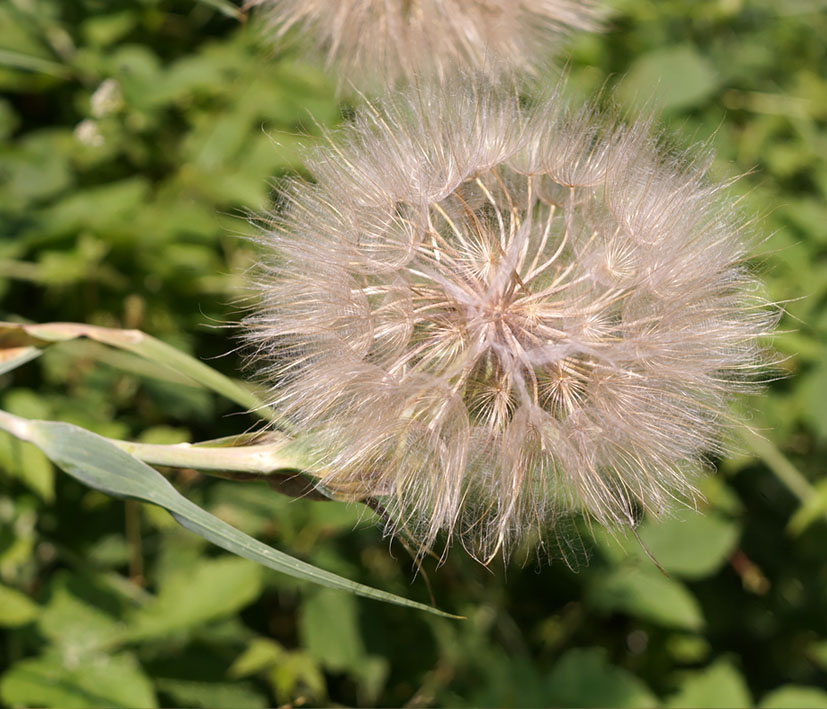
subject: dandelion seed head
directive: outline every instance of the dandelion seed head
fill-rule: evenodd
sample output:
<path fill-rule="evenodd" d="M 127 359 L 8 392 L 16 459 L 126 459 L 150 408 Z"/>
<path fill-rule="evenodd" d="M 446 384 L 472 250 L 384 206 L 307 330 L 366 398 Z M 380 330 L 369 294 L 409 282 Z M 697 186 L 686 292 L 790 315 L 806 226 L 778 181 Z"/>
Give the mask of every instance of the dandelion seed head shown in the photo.
<path fill-rule="evenodd" d="M 256 275 L 259 306 L 246 322 L 256 361 L 278 407 L 315 445 L 323 487 L 359 499 L 377 499 L 388 512 L 390 533 L 404 532 L 423 551 L 432 548 L 441 532 L 484 562 L 530 536 L 553 538 L 562 520 L 579 513 L 612 528 L 633 526 L 641 511 L 656 515 L 696 495 L 693 483 L 707 456 L 719 453 L 731 395 L 752 389 L 763 362 L 761 342 L 775 318 L 747 264 L 750 242 L 725 187 L 707 179 L 708 155 L 664 155 L 648 121 L 623 123 L 591 107 L 571 108 L 557 91 L 529 108 L 511 91 L 468 76 L 453 83 L 411 88 L 365 108 L 308 161 L 314 183 L 294 181 L 284 190 L 284 204 L 262 237 L 267 262 Z"/>
<path fill-rule="evenodd" d="M 456 69 L 497 68 L 510 71 L 531 71 L 539 67 L 573 30 L 598 30 L 602 14 L 594 0 L 258 0 L 276 37 L 282 39 L 294 26 L 311 35 L 326 54 L 328 64 L 335 64 L 347 79 L 363 85 L 366 76 L 391 82 L 428 73 L 443 76 Z"/>

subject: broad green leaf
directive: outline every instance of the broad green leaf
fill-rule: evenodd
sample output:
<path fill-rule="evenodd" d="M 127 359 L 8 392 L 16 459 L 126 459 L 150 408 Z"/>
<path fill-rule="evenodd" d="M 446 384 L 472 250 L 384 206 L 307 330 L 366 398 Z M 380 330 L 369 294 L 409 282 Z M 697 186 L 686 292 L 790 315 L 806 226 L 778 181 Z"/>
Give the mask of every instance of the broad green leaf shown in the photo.
<path fill-rule="evenodd" d="M 0 150 L 0 163 L 3 168 L 0 172 L 0 206 L 16 211 L 29 205 L 51 198 L 64 192 L 72 183 L 72 173 L 71 162 L 66 154 L 65 143 L 70 134 L 66 131 L 43 129 L 28 134 L 9 150 Z M 10 277 L 25 278 L 30 276 L 24 264 L 12 262 L 6 271 Z"/>
<path fill-rule="evenodd" d="M 652 564 L 648 566 L 624 565 L 595 576 L 587 593 L 587 599 L 597 608 L 607 612 L 623 612 L 635 617 L 669 627 L 698 631 L 704 624 L 703 614 L 695 598 L 679 581 L 664 576 Z"/>
<path fill-rule="evenodd" d="M 735 548 L 740 533 L 737 524 L 716 515 L 711 510 L 703 514 L 690 509 L 681 509 L 673 517 L 659 522 L 648 522 L 642 526 L 639 533 L 642 541 L 651 553 L 668 573 L 694 579 L 706 577 L 716 572 Z"/>
<path fill-rule="evenodd" d="M 709 709 L 738 709 L 751 706 L 751 698 L 743 676 L 726 660 L 720 660 L 701 671 L 687 674 L 681 684 L 679 691 L 667 701 L 666 706 L 672 709 L 686 708 Z"/>
<path fill-rule="evenodd" d="M 43 213 L 44 221 L 42 229 L 50 235 L 73 235 L 88 230 L 100 234 L 106 234 L 114 230 L 120 233 L 129 228 L 142 206 L 149 199 L 151 187 L 149 181 L 143 177 L 131 177 L 122 180 L 83 189 L 75 189 L 60 200 L 50 205 Z"/>
<path fill-rule="evenodd" d="M 566 653 L 556 662 L 548 680 L 549 704 L 553 706 L 578 707 L 605 707 L 642 708 L 659 706 L 658 700 L 643 682 L 625 670 L 614 666 L 607 660 L 603 648 L 575 648 Z"/>
<path fill-rule="evenodd" d="M 161 637 L 177 631 L 197 627 L 214 619 L 233 614 L 254 600 L 260 594 L 262 582 L 262 568 L 244 559 L 230 557 L 200 561 L 194 568 L 185 568 L 179 574 L 166 578 L 156 598 L 142 607 L 129 618 L 129 626 L 121 640 L 132 642 L 148 638 Z"/>
<path fill-rule="evenodd" d="M 808 686 L 794 685 L 785 685 L 770 692 L 764 696 L 759 705 L 762 709 L 827 709 L 827 692 L 820 688 Z"/>
<path fill-rule="evenodd" d="M 54 577 L 50 586 L 50 597 L 38 617 L 38 627 L 43 636 L 49 638 L 63 654 L 77 658 L 86 658 L 98 652 L 105 647 L 117 644 L 123 629 L 116 615 L 104 609 L 107 599 L 98 588 L 82 577 L 62 573 Z"/>
<path fill-rule="evenodd" d="M 268 638 L 254 638 L 248 647 L 236 659 L 228 670 L 228 676 L 235 678 L 240 678 L 248 676 L 269 668 L 280 662 L 287 653 L 285 649 L 275 641 Z"/>
<path fill-rule="evenodd" d="M 642 103 L 651 100 L 657 108 L 664 110 L 687 109 L 700 104 L 716 90 L 719 80 L 714 68 L 693 46 L 684 45 L 655 49 L 643 55 L 633 63 L 620 87 L 620 94 L 627 106 L 638 106 Z"/>
<path fill-rule="evenodd" d="M 37 493 L 44 501 L 51 502 L 54 497 L 54 472 L 52 464 L 42 452 L 30 444 L 19 440 L 0 431 L 0 472 L 4 471 L 18 478 L 30 489 Z"/>
<path fill-rule="evenodd" d="M 224 549 L 291 576 L 329 587 L 447 617 L 455 617 L 431 607 L 345 579 L 284 554 L 250 537 L 215 517 L 185 498 L 158 472 L 99 436 L 70 424 L 44 421 L 30 421 L 0 411 L 0 427 L 20 438 L 34 443 L 59 467 L 85 484 L 107 494 L 143 500 L 168 510 L 181 525 Z"/>
<path fill-rule="evenodd" d="M 326 684 L 324 676 L 316 661 L 306 653 L 296 651 L 291 653 L 281 662 L 270 670 L 270 681 L 280 703 L 287 703 L 301 696 L 305 701 L 309 698 L 316 700 L 314 704 L 321 705 L 328 704 L 320 701 L 326 696 Z"/>
<path fill-rule="evenodd" d="M 101 47 L 110 45 L 134 28 L 137 19 L 134 11 L 125 10 L 125 11 L 94 15 L 85 21 L 82 26 L 83 36 L 90 45 Z"/>
<path fill-rule="evenodd" d="M 324 666 L 334 672 L 357 668 L 364 660 L 365 650 L 360 633 L 358 621 L 357 606 L 354 597 L 321 589 L 305 600 L 301 607 L 300 622 L 300 636 L 302 640 L 302 646 Z"/>
<path fill-rule="evenodd" d="M 0 697 L 8 706 L 32 706 L 86 709 L 94 707 L 134 707 L 138 709 L 156 708 L 157 703 L 151 683 L 132 654 L 124 653 L 117 655 L 88 658 L 81 662 L 71 657 L 52 652 L 18 662 L 10 667 L 0 680 Z"/>
<path fill-rule="evenodd" d="M 671 633 L 666 646 L 668 652 L 678 663 L 685 664 L 699 664 L 709 657 L 711 650 L 709 642 L 704 638 L 700 636 L 683 633 Z"/>
<path fill-rule="evenodd" d="M 250 684 L 234 682 L 228 683 L 163 678 L 156 681 L 158 691 L 170 697 L 174 702 L 174 706 L 185 707 L 204 707 L 208 709 L 263 709 L 271 705 L 266 697 Z"/>
<path fill-rule="evenodd" d="M 827 640 L 822 640 L 814 644 L 808 648 L 808 654 L 814 662 L 818 664 L 822 669 L 827 670 Z"/>
<path fill-rule="evenodd" d="M 29 54 L 21 52 L 0 48 L 0 65 L 3 65 L 19 69 L 42 73 L 61 78 L 65 78 L 71 74 L 68 68 L 56 62 Z"/>
<path fill-rule="evenodd" d="M 0 584 L 0 626 L 7 627 L 14 627 L 24 625 L 35 619 L 39 611 L 39 607 L 24 594 L 16 590 Z"/>
<path fill-rule="evenodd" d="M 0 351 L 9 348 L 19 349 L 24 346 L 42 347 L 51 343 L 68 341 L 80 337 L 85 337 L 107 345 L 133 353 L 178 375 L 185 375 L 194 386 L 200 386 L 213 390 L 263 418 L 270 419 L 273 415 L 272 410 L 247 389 L 198 360 L 151 336 L 136 330 L 124 330 L 74 323 L 27 324 L 2 322 L 0 326 Z"/>

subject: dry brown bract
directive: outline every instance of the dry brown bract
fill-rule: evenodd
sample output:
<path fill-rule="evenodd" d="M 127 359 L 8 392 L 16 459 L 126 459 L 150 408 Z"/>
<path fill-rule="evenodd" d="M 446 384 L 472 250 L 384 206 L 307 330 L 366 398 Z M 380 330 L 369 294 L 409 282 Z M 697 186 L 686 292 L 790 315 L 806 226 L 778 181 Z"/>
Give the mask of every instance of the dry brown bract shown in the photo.
<path fill-rule="evenodd" d="M 345 77 L 362 86 L 366 76 L 389 81 L 432 73 L 443 75 L 457 68 L 496 68 L 525 72 L 548 60 L 551 52 L 558 48 L 562 38 L 574 30 L 596 30 L 599 25 L 597 6 L 590 0 L 258 0 L 277 38 L 281 38 L 294 26 L 311 35 L 325 54 L 329 64 L 336 64 Z"/>
<path fill-rule="evenodd" d="M 640 508 L 661 514 L 673 499 L 692 499 L 692 480 L 705 454 L 716 451 L 732 393 L 749 388 L 762 359 L 758 341 L 775 320 L 745 263 L 749 247 L 732 201 L 705 177 L 705 160 L 662 154 L 646 123 L 629 125 L 602 117 L 594 109 L 571 110 L 556 93 L 528 111 L 514 95 L 467 76 L 453 85 L 413 89 L 359 112 L 355 121 L 308 162 L 316 183 L 292 182 L 263 242 L 272 259 L 257 274 L 260 308 L 248 321 L 248 334 L 276 405 L 314 442 L 327 489 L 378 499 L 390 513 L 392 533 L 404 529 L 426 550 L 443 530 L 483 561 L 536 531 L 552 534 L 560 517 L 579 511 L 609 526 L 632 525 Z"/>

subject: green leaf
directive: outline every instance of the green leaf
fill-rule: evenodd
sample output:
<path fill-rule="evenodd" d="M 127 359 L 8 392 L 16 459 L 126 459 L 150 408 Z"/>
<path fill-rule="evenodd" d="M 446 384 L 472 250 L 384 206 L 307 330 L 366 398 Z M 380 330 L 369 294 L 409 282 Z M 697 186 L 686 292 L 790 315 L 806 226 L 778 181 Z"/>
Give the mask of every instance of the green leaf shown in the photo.
<path fill-rule="evenodd" d="M 112 600 L 104 595 L 100 589 L 82 577 L 61 573 L 54 577 L 50 585 L 50 597 L 38 618 L 38 627 L 43 636 L 49 638 L 64 655 L 76 658 L 86 658 L 106 647 L 116 643 L 122 632 L 122 627 L 114 614 L 103 609 Z"/>
<path fill-rule="evenodd" d="M 802 533 L 814 522 L 820 519 L 827 517 L 827 479 L 821 479 L 813 483 L 813 493 L 805 502 L 804 501 L 790 519 L 788 527 L 789 532 L 796 536 Z"/>
<path fill-rule="evenodd" d="M 85 189 L 76 189 L 44 211 L 45 223 L 43 229 L 51 234 L 76 236 L 78 232 L 90 231 L 101 234 L 111 231 L 121 232 L 127 229 L 141 209 L 142 204 L 148 200 L 151 188 L 148 180 L 143 177 L 133 177 Z"/>
<path fill-rule="evenodd" d="M 738 525 L 711 512 L 701 514 L 690 509 L 681 509 L 673 517 L 660 522 L 648 522 L 641 527 L 639 534 L 641 539 L 651 553 L 668 573 L 694 579 L 706 577 L 716 572 L 736 547 L 739 535 Z"/>
<path fill-rule="evenodd" d="M 0 626 L 9 627 L 15 627 L 24 625 L 30 622 L 36 618 L 39 612 L 39 607 L 24 594 L 18 591 L 0 584 Z"/>
<path fill-rule="evenodd" d="M 799 390 L 805 403 L 805 415 L 820 440 L 827 441 L 827 357 L 823 357 L 821 362 L 807 378 L 801 382 L 802 386 Z"/>
<path fill-rule="evenodd" d="M 701 610 L 694 596 L 677 580 L 663 576 L 654 566 L 639 566 L 626 565 L 609 570 L 603 574 L 597 574 L 587 592 L 588 601 L 597 608 L 604 611 L 618 611 L 665 626 L 690 630 L 698 630 L 705 624 Z"/>
<path fill-rule="evenodd" d="M 643 682 L 630 673 L 609 663 L 605 656 L 605 651 L 600 648 L 576 648 L 565 653 L 555 665 L 548 680 L 549 704 L 553 706 L 580 707 L 608 707 L 641 708 L 658 706 L 658 700 Z"/>
<path fill-rule="evenodd" d="M 4 65 L 19 69 L 42 73 L 61 78 L 65 78 L 69 76 L 70 72 L 68 68 L 56 62 L 29 54 L 0 48 L 0 66 Z"/>
<path fill-rule="evenodd" d="M 228 670 L 228 676 L 235 678 L 246 677 L 272 667 L 283 659 L 286 654 L 284 648 L 273 640 L 266 638 L 254 638 L 245 650 L 236 659 Z"/>
<path fill-rule="evenodd" d="M 0 411 L 0 427 L 21 439 L 34 443 L 59 467 L 85 484 L 107 494 L 142 500 L 167 509 L 181 525 L 226 550 L 291 576 L 325 586 L 447 617 L 456 617 L 420 603 L 351 581 L 298 560 L 261 543 L 218 519 L 179 494 L 171 484 L 156 471 L 95 434 L 70 424 L 45 421 L 30 421 Z"/>
<path fill-rule="evenodd" d="M 796 685 L 786 685 L 772 691 L 763 697 L 759 705 L 764 709 L 827 709 L 827 692 L 820 688 Z"/>
<path fill-rule="evenodd" d="M 163 678 L 156 681 L 158 690 L 172 698 L 175 706 L 186 707 L 204 707 L 210 709 L 262 709 L 270 704 L 262 693 L 256 691 L 251 684 L 239 683 L 224 683 Z"/>
<path fill-rule="evenodd" d="M 291 653 L 281 662 L 270 670 L 269 678 L 279 702 L 286 704 L 301 698 L 305 704 L 308 699 L 314 700 L 315 705 L 326 705 L 330 703 L 321 701 L 326 695 L 326 684 L 324 676 L 314 659 L 305 653 L 296 651 Z"/>
<path fill-rule="evenodd" d="M 136 330 L 127 330 L 101 327 L 76 323 L 25 324 L 0 321 L 0 351 L 10 348 L 17 350 L 22 346 L 42 347 L 52 343 L 63 342 L 83 337 L 135 354 L 158 366 L 165 368 L 179 375 L 185 375 L 194 386 L 204 387 L 216 392 L 265 419 L 273 419 L 273 411 L 247 389 L 191 356 L 151 336 Z"/>
<path fill-rule="evenodd" d="M 72 168 L 65 149 L 65 140 L 71 136 L 68 132 L 52 129 L 43 129 L 28 134 L 10 149 L 4 150 L 0 148 L 0 163 L 3 167 L 0 171 L 0 183 L 3 189 L 0 195 L 0 205 L 14 211 L 20 210 L 33 202 L 44 200 L 59 194 L 72 185 Z"/>
<path fill-rule="evenodd" d="M 235 6 L 228 0 L 197 0 L 200 2 L 217 10 L 226 16 L 235 19 L 240 19 L 242 16 L 240 9 Z"/>
<path fill-rule="evenodd" d="M 133 641 L 156 637 L 163 637 L 174 632 L 200 626 L 214 619 L 235 613 L 258 597 L 262 584 L 262 568 L 244 559 L 230 557 L 200 561 L 194 568 L 186 567 L 178 574 L 166 578 L 156 598 L 141 608 L 129 618 L 129 628 L 120 640 Z"/>
<path fill-rule="evenodd" d="M 335 672 L 351 669 L 358 669 L 364 660 L 365 650 L 360 633 L 355 598 L 323 589 L 314 593 L 302 604 L 300 619 L 300 635 L 303 647 L 328 669 Z"/>
<path fill-rule="evenodd" d="M 808 648 L 808 654 L 811 659 L 824 670 L 827 670 L 827 640 L 822 640 L 816 643 L 815 643 Z"/>
<path fill-rule="evenodd" d="M 94 15 L 82 23 L 83 36 L 90 45 L 100 47 L 111 45 L 135 27 L 137 17 L 135 11 L 123 11 L 105 14 Z"/>
<path fill-rule="evenodd" d="M 714 68 L 693 46 L 685 45 L 656 49 L 645 54 L 633 63 L 620 87 L 620 96 L 628 106 L 634 107 L 651 100 L 658 109 L 665 110 L 688 109 L 702 103 L 717 89 L 719 79 Z"/>
<path fill-rule="evenodd" d="M 740 673 L 727 660 L 719 660 L 702 671 L 688 674 L 681 684 L 680 690 L 667 701 L 666 706 L 672 709 L 684 708 L 713 709 L 739 709 L 752 705 L 751 698 L 745 682 Z"/>
<path fill-rule="evenodd" d="M 151 684 L 133 655 L 124 653 L 118 655 L 87 658 L 81 663 L 71 657 L 52 652 L 40 656 L 24 660 L 13 665 L 0 679 L 0 698 L 9 706 L 37 706 L 87 709 L 93 707 L 133 707 L 140 709 L 156 707 L 157 703 Z"/>
<path fill-rule="evenodd" d="M 53 466 L 40 450 L 30 444 L 19 440 L 0 431 L 0 467 L 20 480 L 44 500 L 50 503 L 54 498 L 54 473 Z"/>
<path fill-rule="evenodd" d="M 0 375 L 10 371 L 40 356 L 42 351 L 35 347 L 27 346 L 17 347 L 4 349 L 0 349 Z"/>

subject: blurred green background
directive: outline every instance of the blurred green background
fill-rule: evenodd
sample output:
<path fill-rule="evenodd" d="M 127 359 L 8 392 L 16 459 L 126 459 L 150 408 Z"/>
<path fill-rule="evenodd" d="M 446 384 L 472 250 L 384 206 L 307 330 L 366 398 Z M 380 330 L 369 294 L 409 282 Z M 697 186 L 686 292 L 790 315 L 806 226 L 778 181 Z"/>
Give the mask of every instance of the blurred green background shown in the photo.
<path fill-rule="evenodd" d="M 790 472 L 771 445 L 762 459 L 742 449 L 704 483 L 703 516 L 683 511 L 662 524 L 644 523 L 639 533 L 670 576 L 662 575 L 631 540 L 583 537 L 589 559 L 576 568 L 536 563 L 532 556 L 486 570 L 455 549 L 444 566 L 417 573 L 405 549 L 384 539 L 371 514 L 355 506 L 283 498 L 262 484 L 221 481 L 190 471 L 168 471 L 177 488 L 218 516 L 284 551 L 351 578 L 427 602 L 469 618 L 455 622 L 299 583 L 219 551 L 183 529 L 158 508 L 106 498 L 57 471 L 34 448 L 0 437 L 0 702 L 10 706 L 261 707 L 278 704 L 388 706 L 827 706 L 827 318 L 827 4 L 822 0 L 615 0 L 607 33 L 575 40 L 571 84 L 585 95 L 608 85 L 630 110 L 653 94 L 679 146 L 710 139 L 718 154 L 712 172 L 721 179 L 747 173 L 735 187 L 766 240 L 756 261 L 772 298 L 787 304 L 778 339 L 784 376 L 750 404 L 750 419 L 798 470 Z M 299 51 L 274 51 L 258 22 L 224 0 L 0 0 L 0 318 L 79 322 L 143 329 L 237 377 L 242 365 L 231 323 L 240 317 L 241 274 L 256 259 L 246 215 L 267 209 L 276 177 L 301 170 L 301 148 L 349 113 L 353 105 L 336 97 L 335 80 Z M 40 359 L 0 379 L 0 407 L 23 416 L 70 421 L 107 436 L 162 442 L 206 439 L 243 431 L 254 421 L 206 392 L 147 376 L 133 357 L 80 341 L 49 349 Z"/>

